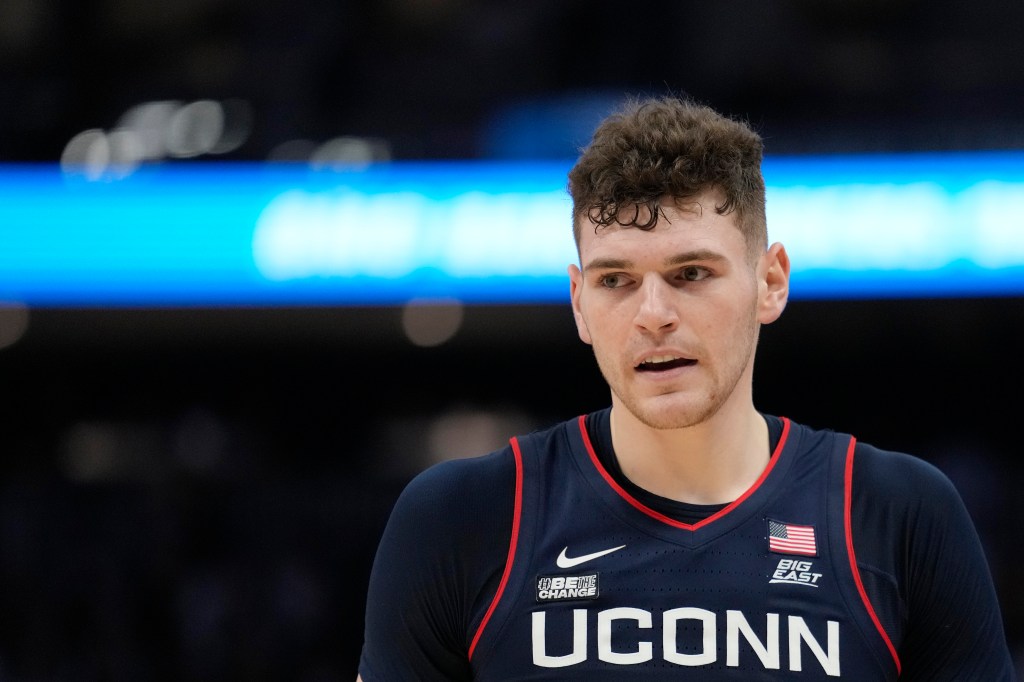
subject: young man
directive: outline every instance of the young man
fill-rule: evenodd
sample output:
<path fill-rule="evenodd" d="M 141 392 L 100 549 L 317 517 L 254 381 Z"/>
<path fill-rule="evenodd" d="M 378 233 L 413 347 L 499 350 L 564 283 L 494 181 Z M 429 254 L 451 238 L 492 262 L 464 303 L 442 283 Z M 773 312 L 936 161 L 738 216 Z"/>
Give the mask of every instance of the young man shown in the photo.
<path fill-rule="evenodd" d="M 371 577 L 359 679 L 368 682 L 423 680 L 858 680 L 1013 680 L 1013 672 L 993 583 L 973 522 L 949 480 L 926 461 L 758 411 L 752 401 L 752 374 L 760 326 L 777 320 L 787 303 L 790 265 L 784 246 L 767 242 L 761 138 L 746 125 L 689 101 L 656 98 L 634 102 L 603 122 L 569 175 L 579 265 L 569 266 L 572 308 L 581 340 L 590 345 L 611 391 L 611 407 L 512 440 L 497 453 L 435 465 L 415 478 L 399 498 L 379 547 Z"/>

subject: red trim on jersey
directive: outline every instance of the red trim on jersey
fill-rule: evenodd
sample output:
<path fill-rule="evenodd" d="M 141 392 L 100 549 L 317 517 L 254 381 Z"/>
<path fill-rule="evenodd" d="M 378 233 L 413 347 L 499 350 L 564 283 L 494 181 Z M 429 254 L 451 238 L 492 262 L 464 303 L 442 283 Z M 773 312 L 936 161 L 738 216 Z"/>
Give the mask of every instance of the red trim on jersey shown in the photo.
<path fill-rule="evenodd" d="M 612 488 L 631 505 L 646 514 L 669 525 L 686 530 L 696 530 L 722 517 L 743 503 L 763 482 L 774 467 L 785 444 L 789 435 L 791 422 L 788 418 L 782 417 L 783 430 L 777 446 L 771 456 L 768 464 L 759 477 L 741 496 L 725 507 L 714 514 L 694 524 L 689 524 L 681 522 L 658 512 L 648 507 L 633 497 L 617 483 L 601 464 L 597 456 L 585 427 L 585 415 L 581 415 L 578 419 L 580 431 L 589 456 L 593 464 L 607 483 Z"/>
<path fill-rule="evenodd" d="M 844 477 L 844 526 L 846 543 L 852 574 L 861 599 L 864 604 L 871 619 L 886 645 L 894 661 L 898 676 L 901 672 L 901 665 L 898 654 L 887 633 L 880 622 L 863 585 L 856 559 L 852 536 L 851 510 L 852 506 L 852 482 L 853 464 L 856 439 L 851 437 L 847 452 Z"/>
<path fill-rule="evenodd" d="M 522 456 L 518 440 L 514 436 L 510 441 L 514 454 L 516 470 L 514 511 L 511 536 L 508 553 L 504 570 L 500 583 L 488 609 L 476 631 L 468 651 L 468 660 L 472 659 L 475 649 L 482 634 L 501 598 L 511 573 L 517 546 L 520 527 L 523 493 L 523 471 Z"/>

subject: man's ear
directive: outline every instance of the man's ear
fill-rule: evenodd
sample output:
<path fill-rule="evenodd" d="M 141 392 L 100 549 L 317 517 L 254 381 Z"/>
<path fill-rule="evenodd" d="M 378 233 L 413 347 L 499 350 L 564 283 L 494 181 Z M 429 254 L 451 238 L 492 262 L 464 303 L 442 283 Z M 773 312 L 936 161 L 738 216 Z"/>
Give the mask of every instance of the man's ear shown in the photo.
<path fill-rule="evenodd" d="M 780 317 L 787 303 L 789 294 L 790 264 L 789 258 L 784 246 L 780 243 L 776 242 L 760 257 L 758 268 L 759 304 L 758 319 L 764 325 L 775 321 Z"/>
<path fill-rule="evenodd" d="M 582 313 L 580 299 L 583 289 L 583 275 L 579 268 L 574 264 L 568 265 L 568 272 L 570 279 L 570 292 L 573 314 L 579 336 L 582 341 L 587 344 L 592 344 L 591 337 Z"/>

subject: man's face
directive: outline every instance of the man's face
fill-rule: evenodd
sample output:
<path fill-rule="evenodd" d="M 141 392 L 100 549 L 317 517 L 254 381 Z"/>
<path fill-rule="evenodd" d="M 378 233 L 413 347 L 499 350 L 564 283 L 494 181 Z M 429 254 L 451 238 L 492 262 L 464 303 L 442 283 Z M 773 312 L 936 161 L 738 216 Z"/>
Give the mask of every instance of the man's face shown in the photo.
<path fill-rule="evenodd" d="M 723 198 L 715 191 L 706 191 L 682 207 L 669 200 L 662 201 L 663 214 L 652 231 L 614 225 L 597 229 L 584 215 L 579 249 L 582 269 L 570 265 L 572 305 L 580 338 L 593 347 L 597 363 L 612 392 L 613 406 L 623 406 L 642 422 L 654 428 L 678 428 L 702 423 L 728 405 L 752 404 L 752 367 L 760 324 L 776 320 L 785 303 L 786 292 L 779 293 L 779 276 L 788 283 L 788 259 L 778 243 L 765 253 L 752 254 L 735 222 L 736 214 L 720 215 L 713 209 Z"/>

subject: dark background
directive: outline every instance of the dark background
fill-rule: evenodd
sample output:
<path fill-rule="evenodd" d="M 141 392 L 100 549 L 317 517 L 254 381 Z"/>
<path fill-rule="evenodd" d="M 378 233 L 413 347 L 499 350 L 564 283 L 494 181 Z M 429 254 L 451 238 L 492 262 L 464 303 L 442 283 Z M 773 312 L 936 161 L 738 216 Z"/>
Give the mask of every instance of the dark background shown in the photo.
<path fill-rule="evenodd" d="M 32 309 L 23 336 L 0 352 L 0 680 L 352 680 L 356 673 L 368 566 L 390 506 L 407 478 L 430 461 L 428 441 L 440 419 L 462 415 L 464 445 L 501 444 L 504 427 L 541 425 L 602 406 L 609 400 L 588 349 L 577 340 L 567 306 L 468 308 L 457 336 L 439 347 L 418 348 L 404 338 L 399 309 Z M 125 110 L 145 100 L 231 100 L 244 140 L 231 150 L 199 161 L 282 159 L 342 135 L 378 140 L 393 159 L 569 157 L 610 103 L 626 93 L 671 91 L 689 94 L 750 121 L 765 135 L 768 154 L 1024 148 L 1024 1 L 806 0 L 749 2 L 384 0 L 380 1 L 186 0 L 1 0 L 0 5 L 0 162 L 57 162 L 71 137 L 86 129 L 114 129 Z M 763 330 L 755 396 L 761 409 L 850 433 L 882 447 L 911 451 L 937 464 L 953 478 L 975 519 L 991 563 L 1014 656 L 1024 661 L 1024 591 L 1020 585 L 1023 468 L 1018 453 L 1024 300 L 1010 298 L 793 301 L 781 320 Z"/>

